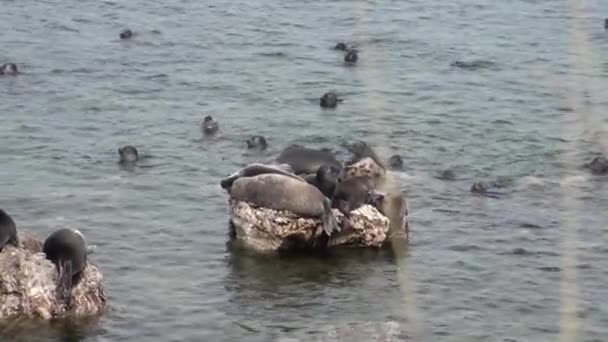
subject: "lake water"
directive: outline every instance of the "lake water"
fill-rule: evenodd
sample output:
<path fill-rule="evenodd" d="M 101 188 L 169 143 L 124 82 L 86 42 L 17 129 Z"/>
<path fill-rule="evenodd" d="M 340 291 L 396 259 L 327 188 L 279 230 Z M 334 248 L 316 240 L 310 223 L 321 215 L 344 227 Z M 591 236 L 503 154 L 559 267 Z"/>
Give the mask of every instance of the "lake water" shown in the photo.
<path fill-rule="evenodd" d="M 17 77 L 0 77 L 0 206 L 12 215 L 20 228 L 46 235 L 59 227 L 79 228 L 98 249 L 91 259 L 102 268 L 112 310 L 92 324 L 71 329 L 14 327 L 5 331 L 2 340 L 21 341 L 439 341 L 553 341 L 575 335 L 570 341 L 598 342 L 608 340 L 608 178 L 592 176 L 580 166 L 608 145 L 608 33 L 603 27 L 608 1 L 587 1 L 582 7 L 555 0 L 353 1 L 224 1 L 213 3 L 192 0 L 144 1 L 3 1 L 0 13 L 0 63 L 15 62 L 23 73 Z M 290 143 L 336 148 L 360 138 L 370 142 L 383 157 L 401 153 L 407 167 L 397 176 L 410 204 L 411 241 L 407 249 L 337 253 L 331 257 L 263 257 L 229 250 L 227 198 L 218 181 L 249 161 L 267 160 Z M 117 148 L 132 143 L 147 157 L 134 171 L 117 166 Z M 497 177 L 504 185 L 498 198 L 470 194 L 469 189 L 476 180 Z M 356 67 L 343 66 L 343 54 L 331 48 L 339 41 L 358 42 L 360 53 Z M 220 122 L 220 134 L 203 140 L 198 124 L 209 113 Z M 317 99 L 328 90 L 336 90 L 344 100 L 335 110 L 321 110 Z M 256 133 L 266 136 L 271 147 L 265 152 L 247 151 L 245 140 Z M 435 176 L 447 168 L 455 171 L 456 179 L 448 182 Z M 117 34 L 127 26 L 138 34 L 123 42 Z"/>

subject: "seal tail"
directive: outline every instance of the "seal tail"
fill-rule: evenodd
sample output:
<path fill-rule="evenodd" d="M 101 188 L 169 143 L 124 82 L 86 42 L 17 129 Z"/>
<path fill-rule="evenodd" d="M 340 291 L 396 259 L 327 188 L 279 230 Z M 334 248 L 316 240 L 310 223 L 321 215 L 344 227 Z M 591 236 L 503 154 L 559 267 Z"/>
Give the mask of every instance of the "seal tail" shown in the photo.
<path fill-rule="evenodd" d="M 72 262 L 69 260 L 60 260 L 58 265 L 59 271 L 59 275 L 58 292 L 62 300 L 69 306 L 71 301 L 71 297 L 70 293 L 72 286 Z"/>
<path fill-rule="evenodd" d="M 331 236 L 335 232 L 339 232 L 341 229 L 336 218 L 335 217 L 331 209 L 331 206 L 329 200 L 324 200 L 323 203 L 324 210 L 324 214 L 322 218 L 323 229 L 327 236 Z"/>

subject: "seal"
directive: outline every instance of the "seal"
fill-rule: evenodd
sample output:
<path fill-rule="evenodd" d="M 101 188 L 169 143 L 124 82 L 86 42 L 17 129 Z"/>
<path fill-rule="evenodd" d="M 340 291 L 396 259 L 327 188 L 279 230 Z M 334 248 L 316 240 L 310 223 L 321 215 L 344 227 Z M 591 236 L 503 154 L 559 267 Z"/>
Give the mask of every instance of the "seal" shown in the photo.
<path fill-rule="evenodd" d="M 8 64 L 3 64 L 0 68 L 0 75 L 9 75 L 14 76 L 18 74 L 18 70 L 16 64 L 12 63 L 6 63 Z"/>
<path fill-rule="evenodd" d="M 600 175 L 604 174 L 608 174 L 608 160 L 607 158 L 602 156 L 598 156 L 593 159 L 590 163 L 584 164 L 586 165 L 584 166 L 590 170 L 592 174 Z"/>
<path fill-rule="evenodd" d="M 56 231 L 49 236 L 45 241 L 43 245 L 43 251 L 48 259 L 56 266 L 59 275 L 57 289 L 59 295 L 66 303 L 69 306 L 71 302 L 71 287 L 77 283 L 81 274 L 86 267 L 88 254 L 85 237 L 78 230 L 65 228 Z"/>
<path fill-rule="evenodd" d="M 383 194 L 375 191 L 370 197 L 370 204 L 374 206 L 374 207 L 390 220 L 391 236 L 398 236 L 404 234 L 406 238 L 409 238 L 409 225 L 407 220 L 408 212 L 408 205 L 406 200 L 402 193 L 388 194 Z"/>
<path fill-rule="evenodd" d="M 347 50 L 347 45 L 343 42 L 339 42 L 334 46 L 334 50 L 345 51 Z"/>
<path fill-rule="evenodd" d="M 120 39 L 128 39 L 132 37 L 133 36 L 133 32 L 129 29 L 124 29 L 126 30 L 121 31 L 119 35 Z"/>
<path fill-rule="evenodd" d="M 209 115 L 205 117 L 201 126 L 203 133 L 208 135 L 213 134 L 217 132 L 219 128 L 219 126 L 218 122 L 213 119 L 212 116 Z"/>
<path fill-rule="evenodd" d="M 341 229 L 331 209 L 331 205 L 330 200 L 323 195 L 317 188 L 305 182 L 300 181 L 294 178 L 279 174 L 262 174 L 252 177 L 243 177 L 236 180 L 231 187 L 230 194 L 231 198 L 236 200 L 248 202 L 257 206 L 278 210 L 284 210 L 289 211 L 304 217 L 311 217 L 320 218 L 322 222 L 321 227 L 323 231 L 329 237 L 335 232 L 339 232 Z"/>
<path fill-rule="evenodd" d="M 290 145 L 282 151 L 276 159 L 277 163 L 290 165 L 295 174 L 316 174 L 319 168 L 323 165 L 327 165 L 336 168 L 342 172 L 343 166 L 336 158 L 334 154 L 326 150 L 322 150 L 312 149 L 297 145 Z"/>
<path fill-rule="evenodd" d="M 604 27 L 607 31 L 608 29 L 608 18 L 606 18 L 604 22 Z"/>
<path fill-rule="evenodd" d="M 221 187 L 229 191 L 234 182 L 239 178 L 244 177 L 250 177 L 259 175 L 264 174 L 278 174 L 293 178 L 300 181 L 305 182 L 305 180 L 299 177 L 293 173 L 291 167 L 285 164 L 279 165 L 270 165 L 258 163 L 250 164 L 229 176 L 221 180 L 220 183 Z"/>
<path fill-rule="evenodd" d="M 354 49 L 349 49 L 346 53 L 344 57 L 344 61 L 346 64 L 353 65 L 357 62 L 358 58 L 358 51 Z"/>
<path fill-rule="evenodd" d="M 17 233 L 16 226 L 11 216 L 4 211 L 5 210 L 0 209 L 0 253 L 2 250 L 8 243 L 14 246 L 18 246 L 18 237 Z"/>
<path fill-rule="evenodd" d="M 351 160 L 347 163 L 350 165 L 354 164 L 368 157 L 373 159 L 374 162 L 380 167 L 384 169 L 386 168 L 384 164 L 378 156 L 372 147 L 364 141 L 360 140 L 353 143 L 347 146 L 347 150 L 352 154 Z"/>
<path fill-rule="evenodd" d="M 264 136 L 259 135 L 255 135 L 246 141 L 247 145 L 247 148 L 250 149 L 256 148 L 260 150 L 264 150 L 266 149 L 268 145 L 266 140 Z"/>
<path fill-rule="evenodd" d="M 338 185 L 332 203 L 332 207 L 335 207 L 347 217 L 350 217 L 350 212 L 357 209 L 363 205 L 369 203 L 372 194 L 374 190 L 374 185 L 370 176 L 354 176 L 346 179 Z"/>
<path fill-rule="evenodd" d="M 404 164 L 403 160 L 401 156 L 397 154 L 395 154 L 389 158 L 388 163 L 390 167 L 396 170 L 399 170 L 403 168 Z"/>
<path fill-rule="evenodd" d="M 134 163 L 138 161 L 139 157 L 138 152 L 136 148 L 130 145 L 125 145 L 127 146 L 119 147 L 118 151 L 120 158 L 120 163 Z"/>
<path fill-rule="evenodd" d="M 339 101 L 336 94 L 333 92 L 328 92 L 324 94 L 323 94 L 321 98 L 320 99 L 320 106 L 323 108 L 336 108 Z"/>
<path fill-rule="evenodd" d="M 328 199 L 333 199 L 335 193 L 338 186 L 338 179 L 340 170 L 332 166 L 328 165 L 322 165 L 317 171 L 317 173 L 313 175 L 309 175 L 305 177 L 306 182 L 314 186 L 322 192 Z"/>

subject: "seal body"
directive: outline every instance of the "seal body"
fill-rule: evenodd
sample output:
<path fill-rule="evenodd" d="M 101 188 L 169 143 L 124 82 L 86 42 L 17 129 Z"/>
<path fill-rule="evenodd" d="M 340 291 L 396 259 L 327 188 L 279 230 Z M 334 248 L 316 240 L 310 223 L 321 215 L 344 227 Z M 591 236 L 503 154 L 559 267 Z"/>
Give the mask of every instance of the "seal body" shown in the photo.
<path fill-rule="evenodd" d="M 51 234 L 45 241 L 43 245 L 43 251 L 48 259 L 55 265 L 58 271 L 59 275 L 58 291 L 60 296 L 69 303 L 71 299 L 70 292 L 74 284 L 78 281 L 80 274 L 84 271 L 87 261 L 87 251 L 86 242 L 83 235 L 79 231 L 72 229 L 60 229 Z"/>
<path fill-rule="evenodd" d="M 228 177 L 221 180 L 220 184 L 223 189 L 229 189 L 238 178 L 245 177 L 251 177 L 263 174 L 278 174 L 293 178 L 299 181 L 305 182 L 306 181 L 293 173 L 288 165 L 269 165 L 258 163 L 253 163 L 241 169 Z"/>
<path fill-rule="evenodd" d="M 130 145 L 126 145 L 118 149 L 118 151 L 120 158 L 120 162 L 123 163 L 133 163 L 138 161 L 139 157 L 138 152 L 136 148 Z"/>
<path fill-rule="evenodd" d="M 257 206 L 278 210 L 285 210 L 304 217 L 309 217 L 320 218 L 322 222 L 322 228 L 328 237 L 334 233 L 341 230 L 331 208 L 330 201 L 316 188 L 309 184 L 287 176 L 279 174 L 263 174 L 252 177 L 243 177 L 235 180 L 230 190 L 230 194 L 231 198 L 241 201 L 245 201 Z"/>
<path fill-rule="evenodd" d="M 344 61 L 346 64 L 353 65 L 357 62 L 358 58 L 358 51 L 354 49 L 351 49 L 347 51 L 344 57 Z"/>
<path fill-rule="evenodd" d="M 277 158 L 276 161 L 280 163 L 289 164 L 296 174 L 316 174 L 318 170 L 321 166 L 326 165 L 333 167 L 339 170 L 343 169 L 342 164 L 335 158 L 334 154 L 328 151 L 312 149 L 296 145 L 292 145 L 284 149 Z"/>
<path fill-rule="evenodd" d="M 323 94 L 321 98 L 320 99 L 320 106 L 323 108 L 336 108 L 337 106 L 338 100 L 337 95 L 333 92 L 328 92 L 324 94 Z"/>
<path fill-rule="evenodd" d="M 316 175 L 309 175 L 305 177 L 306 182 L 314 186 L 322 192 L 325 196 L 331 200 L 334 196 L 339 183 L 338 179 L 339 175 L 339 170 L 331 166 L 327 165 L 322 165 L 317 171 Z"/>
<path fill-rule="evenodd" d="M 266 140 L 264 136 L 258 135 L 254 135 L 256 136 L 253 136 L 249 139 L 246 142 L 248 149 L 255 149 L 264 150 L 266 149 L 268 145 Z"/>
<path fill-rule="evenodd" d="M 339 184 L 333 198 L 332 206 L 338 208 L 344 215 L 348 217 L 350 216 L 350 212 L 357 209 L 370 201 L 370 197 L 374 189 L 374 185 L 371 178 L 367 176 L 357 176 L 348 178 Z"/>
<path fill-rule="evenodd" d="M 18 70 L 16 64 L 12 63 L 6 63 L 8 64 L 3 64 L 0 68 L 0 75 L 11 75 L 13 76 L 18 74 Z"/>
<path fill-rule="evenodd" d="M 17 246 L 18 242 L 18 238 L 17 233 L 16 226 L 11 216 L 7 214 L 4 210 L 0 209 L 0 253 L 6 245 L 9 244 Z"/>
<path fill-rule="evenodd" d="M 203 133 L 208 135 L 213 134 L 217 132 L 219 128 L 219 123 L 210 116 L 209 115 L 204 118 L 202 125 L 202 129 Z"/>

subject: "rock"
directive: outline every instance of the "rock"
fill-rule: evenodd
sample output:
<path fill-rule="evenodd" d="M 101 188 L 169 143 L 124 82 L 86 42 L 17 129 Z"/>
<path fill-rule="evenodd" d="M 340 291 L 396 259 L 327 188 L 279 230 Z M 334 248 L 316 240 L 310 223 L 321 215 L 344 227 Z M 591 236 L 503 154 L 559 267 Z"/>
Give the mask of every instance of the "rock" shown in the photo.
<path fill-rule="evenodd" d="M 68 317 L 84 317 L 102 314 L 107 307 L 105 292 L 102 283 L 103 277 L 98 267 L 89 261 L 80 280 L 72 289 L 73 304 L 69 308 L 58 297 L 56 287 L 58 275 L 56 268 L 46 257 L 43 253 L 35 252 L 42 249 L 42 242 L 30 234 L 24 233 L 19 235 L 21 240 L 19 247 L 7 246 L 0 254 L 0 320 L 15 317 L 41 318 L 47 320 Z"/>

